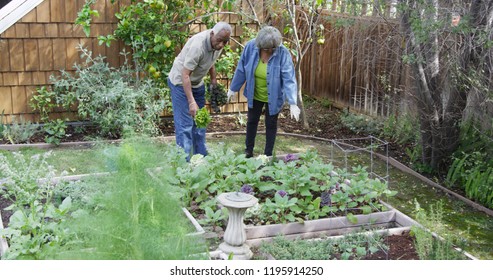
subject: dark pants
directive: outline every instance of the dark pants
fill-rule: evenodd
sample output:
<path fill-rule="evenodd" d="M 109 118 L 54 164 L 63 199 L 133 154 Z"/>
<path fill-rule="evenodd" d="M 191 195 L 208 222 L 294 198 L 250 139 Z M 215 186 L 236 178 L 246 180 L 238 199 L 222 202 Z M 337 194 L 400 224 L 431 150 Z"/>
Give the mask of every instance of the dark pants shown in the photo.
<path fill-rule="evenodd" d="M 278 114 L 273 115 L 269 115 L 269 110 L 268 103 L 260 102 L 262 101 L 253 100 L 253 108 L 248 108 L 248 114 L 247 127 L 246 140 L 245 142 L 246 146 L 245 153 L 248 155 L 253 155 L 253 153 L 259 120 L 262 113 L 262 110 L 265 104 L 265 115 L 266 137 L 266 143 L 264 151 L 264 154 L 268 156 L 272 156 L 274 146 L 277 132 L 277 126 Z"/>

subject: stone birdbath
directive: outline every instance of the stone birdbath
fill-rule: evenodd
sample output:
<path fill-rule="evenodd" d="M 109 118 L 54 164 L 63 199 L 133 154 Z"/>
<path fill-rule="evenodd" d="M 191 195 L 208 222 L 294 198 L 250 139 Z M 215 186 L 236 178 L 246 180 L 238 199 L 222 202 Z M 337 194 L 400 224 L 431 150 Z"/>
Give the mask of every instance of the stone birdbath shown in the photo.
<path fill-rule="evenodd" d="M 249 246 L 245 244 L 246 239 L 246 233 L 243 218 L 245 211 L 258 203 L 258 199 L 251 195 L 239 192 L 233 192 L 229 193 L 223 193 L 217 197 L 217 201 L 229 210 L 229 217 L 227 227 L 224 234 L 224 242 L 219 245 L 219 250 L 223 252 L 226 257 L 232 256 L 233 260 L 247 260 L 251 258 L 253 254 Z"/>

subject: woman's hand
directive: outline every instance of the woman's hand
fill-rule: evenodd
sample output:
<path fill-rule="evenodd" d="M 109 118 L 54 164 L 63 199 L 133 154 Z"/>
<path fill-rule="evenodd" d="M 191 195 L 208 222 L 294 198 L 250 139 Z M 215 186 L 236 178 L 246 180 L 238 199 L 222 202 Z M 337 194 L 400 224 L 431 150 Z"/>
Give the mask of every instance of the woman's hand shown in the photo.
<path fill-rule="evenodd" d="M 230 88 L 227 93 L 227 102 L 228 104 L 231 100 L 232 102 L 233 97 L 235 96 L 236 92 L 233 92 Z"/>
<path fill-rule="evenodd" d="M 297 121 L 299 120 L 300 110 L 298 106 L 296 105 L 290 105 L 290 114 L 291 118 L 293 118 Z"/>

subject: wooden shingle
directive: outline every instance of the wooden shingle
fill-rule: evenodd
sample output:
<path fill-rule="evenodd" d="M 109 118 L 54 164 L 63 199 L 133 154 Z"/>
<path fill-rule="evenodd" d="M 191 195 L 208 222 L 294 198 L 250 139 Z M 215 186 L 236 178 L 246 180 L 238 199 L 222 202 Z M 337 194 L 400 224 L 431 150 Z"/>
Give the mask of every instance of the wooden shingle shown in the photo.
<path fill-rule="evenodd" d="M 11 88 L 12 90 L 12 113 L 15 114 L 23 113 L 27 113 L 28 100 L 27 99 L 25 88 L 24 86 L 15 86 Z"/>
<path fill-rule="evenodd" d="M 66 69 L 66 60 L 67 58 L 66 49 L 67 51 L 65 39 L 53 39 L 53 69 L 56 70 L 61 70 Z"/>
<path fill-rule="evenodd" d="M 43 38 L 45 37 L 45 33 L 44 24 L 34 23 L 30 23 L 29 26 L 30 38 Z"/>
<path fill-rule="evenodd" d="M 37 6 L 35 10 L 36 10 L 37 22 L 43 23 L 42 22 L 48 23 L 49 21 L 50 23 L 50 1 L 48 0 L 46 0 Z"/>
<path fill-rule="evenodd" d="M 38 45 L 38 40 L 36 39 L 26 39 L 24 40 L 25 60 L 25 67 L 26 71 L 30 71 L 39 70 L 39 55 L 38 50 L 39 52 Z"/>
<path fill-rule="evenodd" d="M 50 8 L 50 18 L 51 22 L 59 23 L 64 22 L 65 22 L 65 0 L 50 0 L 51 3 Z"/>
<path fill-rule="evenodd" d="M 3 85 L 6 86 L 15 86 L 19 85 L 18 76 L 16 72 L 5 72 L 7 73 L 3 73 Z"/>
<path fill-rule="evenodd" d="M 29 104 L 31 100 L 33 95 L 37 93 L 36 92 L 38 88 L 37 86 L 25 86 L 26 96 L 28 104 L 27 108 L 26 113 L 33 113 L 34 111 L 30 105 Z"/>
<path fill-rule="evenodd" d="M 16 38 L 16 34 L 15 25 L 14 25 L 10 27 L 1 34 L 1 38 Z"/>
<path fill-rule="evenodd" d="M 9 40 L 9 48 L 11 63 L 11 70 L 14 71 L 23 71 L 25 70 L 24 49 L 23 44 L 23 40 L 17 39 L 13 39 Z"/>
<path fill-rule="evenodd" d="M 50 23 L 45 25 L 45 37 L 50 38 L 57 38 L 59 35 L 58 28 L 58 24 Z"/>
<path fill-rule="evenodd" d="M 79 53 L 77 49 L 77 47 L 79 44 L 79 40 L 77 39 L 66 39 L 66 51 L 67 55 L 66 64 L 66 68 L 64 69 L 70 70 L 68 69 L 73 69 L 74 64 L 79 62 Z"/>
<path fill-rule="evenodd" d="M 63 38 L 72 37 L 73 35 L 73 24 L 65 23 L 60 23 L 59 25 L 58 23 L 59 35 L 59 36 Z"/>
<path fill-rule="evenodd" d="M 28 23 L 32 23 L 37 21 L 37 18 L 36 9 L 33 9 L 21 19 L 21 22 Z"/>
<path fill-rule="evenodd" d="M 4 112 L 4 114 L 12 114 L 12 99 L 11 88 L 9 87 L 0 87 L 0 113 Z"/>
<path fill-rule="evenodd" d="M 3 72 L 10 71 L 10 57 L 9 52 L 8 41 L 6 40 L 0 40 L 0 72 Z"/>
<path fill-rule="evenodd" d="M 106 2 L 108 1 L 98 1 L 93 5 L 93 9 L 97 10 L 99 13 L 99 17 L 95 17 L 93 20 L 93 22 L 97 23 L 101 23 L 106 22 L 106 10 L 105 12 Z"/>
<path fill-rule="evenodd" d="M 33 77 L 32 72 L 19 72 L 18 75 L 19 85 L 24 86 L 32 85 L 33 83 Z"/>
<path fill-rule="evenodd" d="M 53 40 L 49 39 L 38 39 L 39 57 L 39 69 L 43 71 L 49 71 L 53 70 L 53 64 L 54 66 L 53 57 Z"/>
<path fill-rule="evenodd" d="M 14 25 L 16 32 L 16 38 L 29 38 L 29 28 L 28 30 L 29 25 L 26 23 L 18 23 Z"/>
<path fill-rule="evenodd" d="M 33 85 L 39 86 L 40 85 L 44 85 L 48 83 L 48 81 L 46 78 L 45 72 L 35 71 L 36 72 L 32 72 L 33 78 Z"/>
<path fill-rule="evenodd" d="M 65 1 L 65 21 L 68 22 L 73 22 L 76 20 L 78 11 L 79 11 L 81 7 L 78 6 L 78 1 L 74 0 L 70 1 Z"/>

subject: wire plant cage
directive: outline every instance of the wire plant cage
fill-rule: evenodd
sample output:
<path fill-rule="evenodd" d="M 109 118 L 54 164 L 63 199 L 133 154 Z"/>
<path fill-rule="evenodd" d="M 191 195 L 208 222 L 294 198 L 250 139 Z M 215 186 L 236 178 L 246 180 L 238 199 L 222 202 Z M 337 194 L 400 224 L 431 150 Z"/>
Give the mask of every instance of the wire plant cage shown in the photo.
<path fill-rule="evenodd" d="M 330 158 L 334 164 L 349 171 L 349 167 L 359 164 L 368 165 L 370 170 L 368 171 L 370 178 L 374 179 L 377 178 L 389 185 L 389 151 L 388 142 L 382 140 L 373 136 L 368 136 L 368 137 L 345 139 L 335 139 L 330 141 L 331 145 L 331 153 Z"/>

